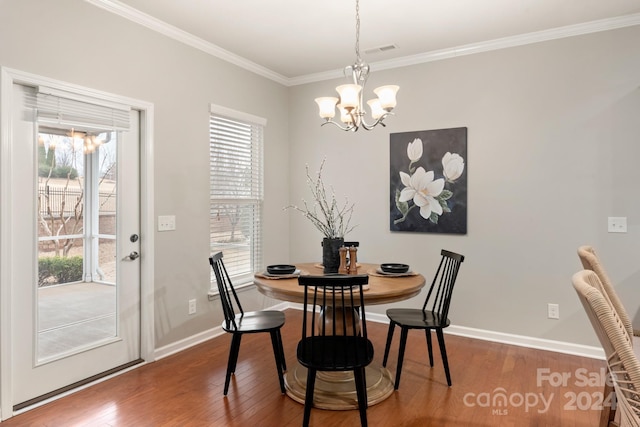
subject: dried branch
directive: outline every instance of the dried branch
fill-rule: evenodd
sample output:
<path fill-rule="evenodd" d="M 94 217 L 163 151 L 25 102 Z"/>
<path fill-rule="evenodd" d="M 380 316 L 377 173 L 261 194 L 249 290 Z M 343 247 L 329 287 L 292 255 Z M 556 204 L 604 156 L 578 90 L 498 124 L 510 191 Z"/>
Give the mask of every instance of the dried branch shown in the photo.
<path fill-rule="evenodd" d="M 314 178 L 310 175 L 308 164 L 306 167 L 307 183 L 311 191 L 314 201 L 313 205 L 310 207 L 306 200 L 302 199 L 304 207 L 300 207 L 296 205 L 289 205 L 283 209 L 293 208 L 304 215 L 326 238 L 344 238 L 344 236 L 356 227 L 349 225 L 353 214 L 354 204 L 350 204 L 346 196 L 344 205 L 341 208 L 338 204 L 334 190 L 331 188 L 330 198 L 327 198 L 327 193 L 322 178 L 322 172 L 325 162 L 323 159 L 316 177 Z"/>

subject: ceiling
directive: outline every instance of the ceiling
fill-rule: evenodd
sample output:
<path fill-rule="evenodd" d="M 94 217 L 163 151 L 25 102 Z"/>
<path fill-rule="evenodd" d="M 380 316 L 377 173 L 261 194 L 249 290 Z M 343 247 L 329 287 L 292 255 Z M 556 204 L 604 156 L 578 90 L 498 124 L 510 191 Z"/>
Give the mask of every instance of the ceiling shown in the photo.
<path fill-rule="evenodd" d="M 355 0 L 179 0 L 85 0 L 91 3 L 211 53 L 287 84 L 301 83 L 337 73 L 355 60 Z M 385 68 L 437 59 L 444 57 L 613 28 L 640 24 L 640 0 L 393 0 L 362 0 L 360 4 L 360 49 L 362 57 L 376 69 L 376 63 Z M 370 53 L 366 51 L 395 44 L 395 49 Z"/>

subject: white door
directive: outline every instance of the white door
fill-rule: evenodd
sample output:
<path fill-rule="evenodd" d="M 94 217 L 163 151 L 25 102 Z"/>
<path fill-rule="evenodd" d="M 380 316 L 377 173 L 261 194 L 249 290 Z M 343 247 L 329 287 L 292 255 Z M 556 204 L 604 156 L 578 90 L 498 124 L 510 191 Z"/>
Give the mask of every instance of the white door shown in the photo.
<path fill-rule="evenodd" d="M 10 257 L 11 283 L 11 343 L 12 403 L 15 411 L 81 383 L 91 377 L 140 361 L 140 139 L 139 113 L 132 109 L 129 114 L 130 124 L 127 131 L 107 129 L 103 123 L 80 123 L 49 120 L 29 101 L 39 89 L 14 83 L 10 146 L 12 157 L 10 193 L 11 249 Z"/>

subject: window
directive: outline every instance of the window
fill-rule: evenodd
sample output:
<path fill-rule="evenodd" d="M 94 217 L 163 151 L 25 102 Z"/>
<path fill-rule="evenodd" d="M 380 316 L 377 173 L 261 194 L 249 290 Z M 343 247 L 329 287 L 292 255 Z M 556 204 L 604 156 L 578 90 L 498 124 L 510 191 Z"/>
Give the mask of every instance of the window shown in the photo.
<path fill-rule="evenodd" d="M 240 285 L 252 282 L 254 272 L 262 268 L 261 237 L 262 229 L 263 189 L 263 131 L 267 120 L 211 104 L 210 127 L 210 240 L 211 254 L 222 250 L 225 265 L 235 285 Z M 211 281 L 216 281 L 212 272 Z"/>

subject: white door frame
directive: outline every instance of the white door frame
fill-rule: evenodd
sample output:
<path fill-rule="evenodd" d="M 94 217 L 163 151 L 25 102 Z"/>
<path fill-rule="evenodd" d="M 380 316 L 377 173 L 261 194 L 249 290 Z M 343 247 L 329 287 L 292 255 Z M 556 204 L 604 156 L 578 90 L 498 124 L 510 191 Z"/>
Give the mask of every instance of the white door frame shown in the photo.
<path fill-rule="evenodd" d="M 127 104 L 140 112 L 140 163 L 140 172 L 141 198 L 140 202 L 141 222 L 140 227 L 141 241 L 141 289 L 140 356 L 147 363 L 153 361 L 155 348 L 154 335 L 154 227 L 153 132 L 154 105 L 145 101 L 119 96 L 0 66 L 0 421 L 13 416 L 12 375 L 12 338 L 11 287 L 13 274 L 12 270 L 11 243 L 13 238 L 12 229 L 11 207 L 3 201 L 9 199 L 13 188 L 10 178 L 12 169 L 11 124 L 13 83 L 35 86 L 43 85 L 70 92 L 90 93 L 104 99 Z"/>

